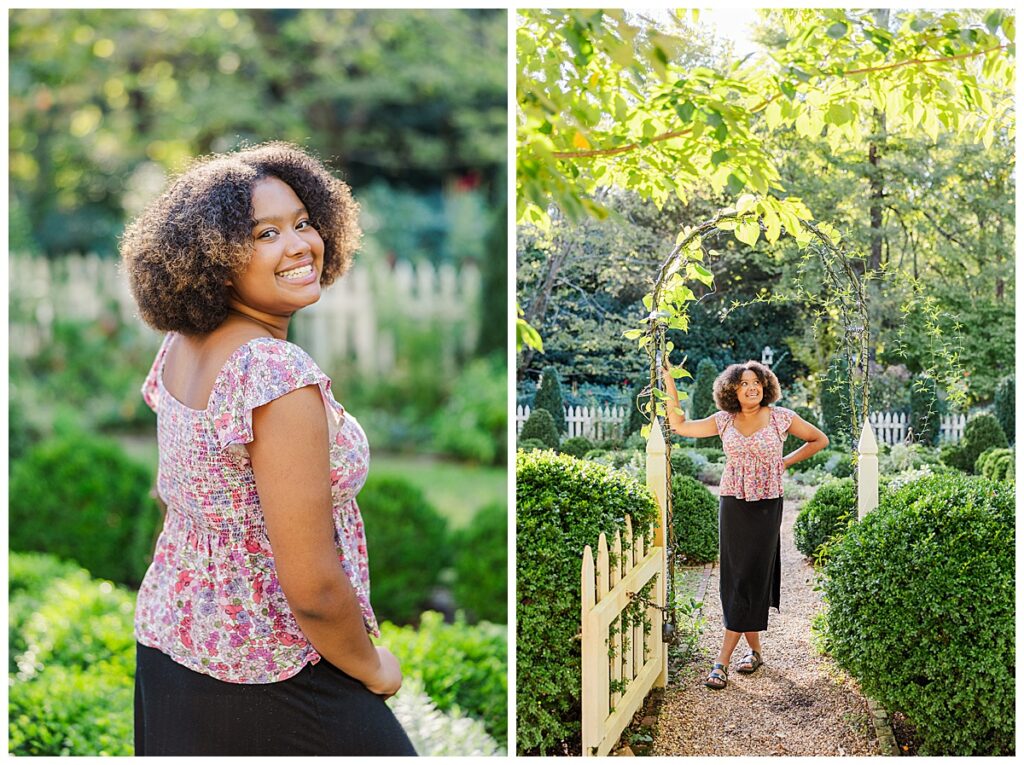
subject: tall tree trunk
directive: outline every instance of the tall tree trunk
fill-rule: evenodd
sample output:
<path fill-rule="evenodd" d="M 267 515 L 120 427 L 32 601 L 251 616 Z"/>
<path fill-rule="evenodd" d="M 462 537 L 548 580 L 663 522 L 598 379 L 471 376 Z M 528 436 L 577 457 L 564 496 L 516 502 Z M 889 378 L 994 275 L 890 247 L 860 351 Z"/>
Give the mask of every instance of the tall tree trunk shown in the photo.
<path fill-rule="evenodd" d="M 545 275 L 534 297 L 524 311 L 524 318 L 539 331 L 543 323 L 548 302 L 557 276 L 568 255 L 568 248 L 556 239 L 554 250 L 546 265 Z M 516 377 L 517 381 L 521 381 L 529 367 L 536 352 L 533 348 L 525 346 L 520 354 Z"/>

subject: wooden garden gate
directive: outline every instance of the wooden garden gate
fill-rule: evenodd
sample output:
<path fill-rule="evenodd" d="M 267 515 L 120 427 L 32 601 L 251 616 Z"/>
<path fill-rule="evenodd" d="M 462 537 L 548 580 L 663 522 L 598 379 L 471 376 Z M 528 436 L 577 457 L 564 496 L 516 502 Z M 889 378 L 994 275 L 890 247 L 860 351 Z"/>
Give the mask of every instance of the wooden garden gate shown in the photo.
<path fill-rule="evenodd" d="M 582 751 L 585 756 L 607 754 L 653 687 L 664 687 L 667 679 L 667 650 L 663 640 L 663 608 L 666 603 L 667 561 L 666 552 L 667 464 L 665 443 L 661 428 L 656 424 L 647 442 L 647 484 L 657 498 L 659 518 L 653 529 L 653 543 L 645 549 L 643 529 L 634 529 L 627 515 L 625 529 L 617 531 L 610 549 L 604 533 L 599 536 L 596 563 L 590 545 L 583 552 L 581 583 L 582 655 Z M 645 611 L 650 623 L 649 633 L 640 624 L 624 631 L 617 628 L 623 612 L 632 601 L 631 594 L 640 593 L 652 581 L 652 588 Z"/>

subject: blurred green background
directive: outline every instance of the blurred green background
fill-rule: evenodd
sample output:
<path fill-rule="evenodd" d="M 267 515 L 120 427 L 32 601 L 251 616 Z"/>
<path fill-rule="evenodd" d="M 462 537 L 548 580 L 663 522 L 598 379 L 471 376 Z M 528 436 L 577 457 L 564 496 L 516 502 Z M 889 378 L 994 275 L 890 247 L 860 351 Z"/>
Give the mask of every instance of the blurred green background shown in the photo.
<path fill-rule="evenodd" d="M 165 187 L 168 177 L 192 157 L 271 139 L 290 140 L 316 153 L 353 187 L 366 236 L 352 273 L 294 320 L 290 338 L 307 348 L 334 381 L 335 395 L 369 432 L 372 453 L 370 478 L 359 498 L 367 528 L 375 609 L 390 625 L 384 639 L 406 649 L 410 689 L 397 704 L 421 754 L 492 754 L 506 746 L 506 619 L 507 13 L 499 10 L 18 10 L 10 12 L 10 528 L 10 550 L 44 555 L 11 555 L 11 752 L 19 754 L 130 754 L 131 611 L 128 606 L 148 562 L 161 517 L 153 493 L 156 465 L 155 419 L 138 392 L 161 338 L 135 318 L 123 275 L 117 269 L 117 239 L 125 224 Z M 86 610 L 70 635 L 55 619 L 73 604 Z M 110 712 L 99 716 L 87 699 L 111 699 Z"/>

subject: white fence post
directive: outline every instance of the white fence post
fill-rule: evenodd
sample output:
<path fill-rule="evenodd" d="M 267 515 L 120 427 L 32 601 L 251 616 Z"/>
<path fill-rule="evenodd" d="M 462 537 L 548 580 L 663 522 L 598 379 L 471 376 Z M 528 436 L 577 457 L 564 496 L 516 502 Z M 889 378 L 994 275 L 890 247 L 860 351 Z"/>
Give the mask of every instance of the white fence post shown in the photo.
<path fill-rule="evenodd" d="M 869 420 L 865 420 L 858 446 L 859 457 L 857 466 L 858 474 L 857 490 L 858 498 L 858 519 L 864 518 L 866 514 L 877 508 L 879 499 L 878 485 L 879 481 L 878 454 L 878 446 Z"/>

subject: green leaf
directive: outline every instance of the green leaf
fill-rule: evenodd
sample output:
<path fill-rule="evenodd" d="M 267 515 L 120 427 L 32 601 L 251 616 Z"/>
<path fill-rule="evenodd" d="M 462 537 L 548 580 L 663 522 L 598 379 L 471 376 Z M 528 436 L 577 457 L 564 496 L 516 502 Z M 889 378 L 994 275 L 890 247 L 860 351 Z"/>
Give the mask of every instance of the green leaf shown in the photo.
<path fill-rule="evenodd" d="M 624 332 L 623 335 L 626 339 L 633 340 L 637 340 L 643 335 L 643 331 L 639 329 L 632 329 Z"/>
<path fill-rule="evenodd" d="M 783 81 L 784 82 L 780 82 L 780 88 L 783 93 L 788 99 L 792 101 L 796 94 L 796 90 L 794 86 L 787 82 Z"/>
<path fill-rule="evenodd" d="M 738 194 L 744 190 L 746 186 L 743 180 L 734 174 L 730 174 L 727 179 L 728 188 L 731 194 Z"/>
<path fill-rule="evenodd" d="M 711 286 L 715 277 L 712 272 L 700 264 L 691 264 L 691 266 L 697 279 L 707 286 Z"/>
<path fill-rule="evenodd" d="M 695 111 L 695 107 L 693 103 L 689 101 L 684 103 L 675 105 L 675 111 L 684 123 L 689 123 L 692 119 L 693 115 Z"/>
<path fill-rule="evenodd" d="M 723 123 L 723 118 L 719 112 L 714 110 L 711 110 L 707 113 L 706 122 L 709 126 L 717 128 L 719 126 Z"/>
<path fill-rule="evenodd" d="M 1005 13 L 1001 10 L 996 9 L 989 12 L 985 17 L 984 22 L 990 33 L 994 35 L 1002 23 Z"/>
<path fill-rule="evenodd" d="M 719 143 L 724 142 L 728 134 L 728 127 L 726 123 L 722 122 L 716 129 L 714 134 L 716 139 Z"/>
<path fill-rule="evenodd" d="M 738 223 L 735 234 L 736 238 L 748 245 L 752 247 L 756 244 L 760 234 L 760 226 L 756 220 L 746 219 Z"/>
<path fill-rule="evenodd" d="M 714 152 L 711 157 L 711 161 L 716 167 L 729 158 L 730 154 L 726 149 L 722 148 Z"/>
<path fill-rule="evenodd" d="M 843 22 L 836 22 L 827 29 L 827 35 L 833 39 L 839 40 L 846 35 L 848 30 L 847 24 Z"/>

